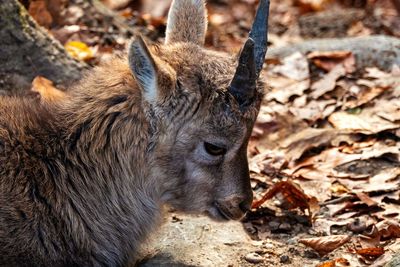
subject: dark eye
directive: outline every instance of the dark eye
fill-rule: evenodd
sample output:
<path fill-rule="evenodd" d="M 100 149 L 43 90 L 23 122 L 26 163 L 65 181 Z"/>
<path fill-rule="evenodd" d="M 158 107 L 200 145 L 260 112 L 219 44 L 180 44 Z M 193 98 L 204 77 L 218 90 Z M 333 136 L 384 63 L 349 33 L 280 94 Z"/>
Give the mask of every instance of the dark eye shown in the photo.
<path fill-rule="evenodd" d="M 204 147 L 207 153 L 213 156 L 217 156 L 224 155 L 226 153 L 226 149 L 222 147 L 206 142 L 204 142 Z"/>

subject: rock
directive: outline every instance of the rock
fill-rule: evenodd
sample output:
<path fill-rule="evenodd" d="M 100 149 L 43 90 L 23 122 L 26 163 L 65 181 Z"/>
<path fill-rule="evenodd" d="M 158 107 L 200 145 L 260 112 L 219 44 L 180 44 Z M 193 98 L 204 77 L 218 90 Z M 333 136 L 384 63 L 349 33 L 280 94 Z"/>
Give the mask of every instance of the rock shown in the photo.
<path fill-rule="evenodd" d="M 195 217 L 179 214 L 180 221 L 172 220 L 173 216 L 177 217 L 177 214 L 170 214 L 167 224 L 164 224 L 160 231 L 154 239 L 144 250 L 144 254 L 148 258 L 137 265 L 141 267 L 167 267 L 228 266 L 239 266 L 239 263 L 247 253 L 253 252 L 258 248 L 251 244 L 251 240 L 243 228 L 243 225 L 239 222 L 231 222 L 221 223 L 215 222 L 203 216 Z M 149 259 L 148 255 L 152 255 Z"/>
<path fill-rule="evenodd" d="M 279 225 L 279 230 L 281 230 L 285 232 L 290 232 L 288 231 L 292 230 L 292 228 L 290 224 L 288 223 L 283 223 Z"/>
<path fill-rule="evenodd" d="M 393 256 L 393 258 L 384 266 L 387 267 L 396 267 L 400 266 L 400 251 L 397 255 Z"/>
<path fill-rule="evenodd" d="M 304 256 L 305 258 L 314 259 L 318 259 L 319 257 L 318 253 L 313 250 L 305 250 L 304 252 Z"/>
<path fill-rule="evenodd" d="M 288 263 L 290 260 L 289 256 L 285 255 L 282 255 L 280 258 L 280 263 Z"/>
<path fill-rule="evenodd" d="M 269 227 L 270 227 L 271 231 L 275 231 L 279 229 L 280 223 L 276 221 L 272 221 L 268 223 Z"/>
<path fill-rule="evenodd" d="M 251 253 L 250 253 L 245 256 L 245 260 L 248 262 L 256 264 L 259 263 L 263 262 L 264 260 L 262 256 L 254 252 L 253 252 Z"/>
<path fill-rule="evenodd" d="M 337 38 L 315 39 L 283 47 L 269 48 L 267 55 L 267 59 L 279 58 L 283 58 L 299 51 L 304 54 L 313 51 L 324 51 L 345 50 L 352 51 L 356 58 L 356 66 L 358 70 L 362 70 L 366 67 L 377 67 L 384 70 L 390 71 L 393 64 L 400 65 L 400 38 L 378 35 L 376 36 L 350 37 L 346 38 Z"/>

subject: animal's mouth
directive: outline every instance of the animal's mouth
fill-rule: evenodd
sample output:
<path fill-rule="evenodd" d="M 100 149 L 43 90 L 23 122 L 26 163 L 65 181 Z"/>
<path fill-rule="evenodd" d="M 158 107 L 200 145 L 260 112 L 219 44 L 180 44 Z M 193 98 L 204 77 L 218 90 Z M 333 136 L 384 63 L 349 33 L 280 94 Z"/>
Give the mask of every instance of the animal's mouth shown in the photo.
<path fill-rule="evenodd" d="M 217 216 L 218 217 L 223 220 L 228 221 L 228 220 L 232 220 L 234 219 L 231 214 L 222 207 L 218 202 L 214 202 L 213 204 L 213 208 L 214 208 L 216 212 L 215 212 Z"/>

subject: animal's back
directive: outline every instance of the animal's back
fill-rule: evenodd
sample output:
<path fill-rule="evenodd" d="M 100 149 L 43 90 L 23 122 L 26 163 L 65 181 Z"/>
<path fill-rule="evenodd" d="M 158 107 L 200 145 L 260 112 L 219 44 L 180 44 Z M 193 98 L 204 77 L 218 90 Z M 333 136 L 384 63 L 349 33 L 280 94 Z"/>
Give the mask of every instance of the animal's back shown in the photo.
<path fill-rule="evenodd" d="M 57 216 L 54 181 L 50 181 L 46 161 L 49 160 L 55 145 L 51 138 L 51 123 L 53 119 L 48 110 L 42 106 L 34 99 L 10 97 L 0 97 L 0 104 L 0 242 L 0 266 L 37 266 L 44 265 L 44 260 L 51 254 L 55 256 L 54 251 L 49 251 L 53 248 L 64 248 L 68 240 L 63 245 L 56 233 L 62 229 L 62 223 Z M 51 238 L 53 245 L 49 246 L 47 242 Z M 58 262 L 54 261 L 55 267 Z M 41 141 L 47 139 L 46 143 Z"/>

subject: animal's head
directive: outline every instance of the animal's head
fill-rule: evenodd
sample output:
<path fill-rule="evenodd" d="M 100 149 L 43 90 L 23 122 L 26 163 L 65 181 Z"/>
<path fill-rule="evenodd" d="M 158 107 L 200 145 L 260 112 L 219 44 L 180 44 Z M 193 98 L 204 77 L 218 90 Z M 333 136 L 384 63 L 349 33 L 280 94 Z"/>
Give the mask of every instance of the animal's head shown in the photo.
<path fill-rule="evenodd" d="M 205 4 L 203 0 L 174 0 L 169 13 L 165 44 L 149 48 L 140 37 L 135 38 L 129 47 L 129 63 L 133 74 L 142 91 L 142 100 L 145 106 L 151 109 L 156 119 L 157 139 L 154 144 L 153 175 L 163 185 L 163 200 L 179 210 L 194 213 L 205 213 L 215 219 L 240 219 L 250 207 L 252 198 L 246 150 L 249 138 L 258 113 L 263 93 L 263 85 L 258 79 L 265 57 L 267 38 L 267 27 L 269 0 L 261 0 L 250 36 L 238 57 L 203 49 L 207 25 Z"/>

